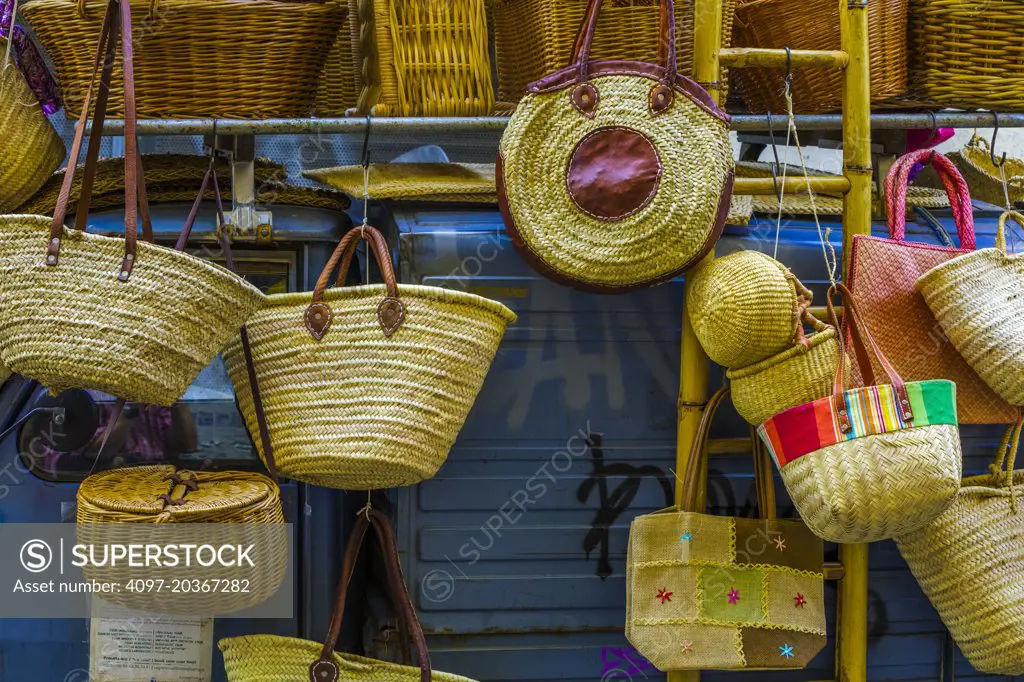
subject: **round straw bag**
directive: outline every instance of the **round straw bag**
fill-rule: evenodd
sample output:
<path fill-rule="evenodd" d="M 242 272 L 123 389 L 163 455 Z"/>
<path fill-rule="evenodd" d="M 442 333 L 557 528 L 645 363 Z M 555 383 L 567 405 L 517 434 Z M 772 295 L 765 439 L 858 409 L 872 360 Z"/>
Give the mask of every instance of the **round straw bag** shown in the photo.
<path fill-rule="evenodd" d="M 522 256 L 546 277 L 583 290 L 614 293 L 669 280 L 700 260 L 713 246 L 722 232 L 729 209 L 733 180 L 733 159 L 728 127 L 730 118 L 699 85 L 676 72 L 674 2 L 662 0 L 660 64 L 614 60 L 592 62 L 589 57 L 602 0 L 591 0 L 569 66 L 532 83 L 509 122 L 499 147 L 497 178 L 499 202 L 507 232 Z"/>
<path fill-rule="evenodd" d="M 867 387 L 845 390 L 844 362 L 836 364 L 832 395 L 790 409 L 772 417 L 757 429 L 770 450 L 795 507 L 812 531 L 826 541 L 842 543 L 874 542 L 915 531 L 947 509 L 960 485 L 961 451 L 956 415 L 955 384 L 944 379 L 905 383 L 877 347 L 857 311 L 855 303 L 846 286 L 838 283 L 829 289 L 828 310 L 834 326 L 839 324 L 831 299 L 837 289 L 842 294 L 853 343 L 861 343 L 862 336 L 892 383 L 872 386 L 873 376 L 865 376 Z M 841 333 L 838 338 L 841 351 L 844 347 Z"/>
<path fill-rule="evenodd" d="M 272 455 L 282 476 L 314 484 L 344 489 L 375 489 L 414 484 L 434 475 L 443 463 L 476 398 L 508 324 L 517 318 L 505 305 L 471 294 L 434 287 L 396 284 L 387 244 L 377 229 L 367 226 L 350 230 L 340 242 L 312 292 L 271 295 L 265 308 L 251 318 L 241 337 L 229 344 L 224 356 L 247 425 L 262 456 Z M 337 282 L 344 282 L 358 242 L 364 237 L 369 242 L 386 284 L 326 289 L 333 270 L 341 263 Z"/>
<path fill-rule="evenodd" d="M 794 343 L 804 343 L 802 317 L 814 295 L 782 264 L 765 254 L 745 249 L 705 263 L 694 270 L 688 287 L 686 304 L 692 326 L 704 350 L 713 361 L 725 367 L 744 367 L 781 352 Z"/>
<path fill-rule="evenodd" d="M 266 476 L 253 472 L 215 472 L 178 470 L 169 464 L 111 470 L 89 476 L 82 482 L 77 495 L 77 543 L 93 547 L 95 559 L 103 558 L 101 551 L 113 545 L 180 545 L 186 541 L 218 548 L 225 545 L 250 546 L 251 568 L 221 566 L 217 561 L 206 567 L 207 558 L 197 548 L 187 567 L 184 553 L 175 552 L 179 562 L 172 566 L 169 557 L 161 556 L 162 566 L 107 562 L 101 567 L 88 564 L 83 568 L 86 580 L 119 583 L 121 591 L 102 594 L 103 599 L 129 608 L 188 615 L 233 613 L 257 605 L 276 593 L 284 578 L 288 556 L 287 536 L 278 486 Z M 163 589 L 133 589 L 128 586 L 136 581 L 163 581 Z M 231 588 L 230 581 L 247 580 L 246 590 Z M 182 528 L 180 524 L 218 524 L 202 529 Z M 214 588 L 214 581 L 228 582 L 228 586 Z"/>
<path fill-rule="evenodd" d="M 1010 157 L 1005 160 L 1003 170 L 993 164 L 989 142 L 975 133 L 971 139 L 960 151 L 947 155 L 956 165 L 969 185 L 972 198 L 977 199 L 999 206 L 1007 206 L 1007 198 L 1011 206 L 1024 200 L 1024 160 Z M 1003 186 L 1003 172 L 1006 178 L 1006 192 Z"/>
<path fill-rule="evenodd" d="M 832 381 L 840 355 L 840 350 L 836 330 L 814 318 L 808 312 L 803 318 L 816 330 L 802 341 L 780 353 L 745 367 L 730 369 L 727 373 L 732 392 L 735 409 L 748 423 L 757 426 L 777 413 L 827 395 L 831 392 Z"/>
<path fill-rule="evenodd" d="M 466 678 L 432 669 L 425 635 L 408 592 L 400 564 L 396 541 L 388 518 L 376 510 L 368 509 L 359 513 L 346 546 L 336 598 L 328 632 L 323 644 L 301 639 L 270 635 L 255 635 L 222 639 L 217 645 L 223 654 L 227 682 L 338 682 L 343 680 L 355 682 L 474 682 Z M 399 635 L 398 647 L 408 664 L 403 665 L 335 651 L 346 608 L 348 591 L 360 551 L 370 527 L 379 541 L 387 576 L 387 590 L 396 610 Z M 414 649 L 417 661 L 415 665 L 409 664 Z"/>
<path fill-rule="evenodd" d="M 931 269 L 919 278 L 916 285 L 950 341 L 964 359 L 995 393 L 1014 406 L 1024 405 L 1024 296 L 1024 254 L 1007 254 L 1006 223 L 1010 218 L 1024 227 L 1024 216 L 1014 210 L 1003 214 L 998 222 L 995 248 L 982 249 L 956 257 Z"/>
<path fill-rule="evenodd" d="M 1018 498 L 1024 495 L 1024 471 L 1013 471 L 1022 429 L 1019 423 L 1006 428 L 995 463 L 988 474 L 966 478 L 952 505 L 939 517 L 919 530 L 896 538 L 900 552 L 962 652 L 974 668 L 983 673 L 1002 675 L 1024 674 L 1024 551 L 1024 519 Z"/>
<path fill-rule="evenodd" d="M 83 184 L 90 187 L 98 157 L 112 65 L 120 33 L 128 105 L 125 121 L 125 238 L 115 238 L 85 233 L 91 192 L 79 200 L 74 230 L 64 226 L 68 197 L 74 182 L 74 167 L 65 173 L 63 189 L 52 218 L 24 215 L 0 216 L 0 349 L 0 359 L 12 370 L 42 383 L 56 393 L 69 388 L 97 389 L 122 399 L 165 406 L 174 403 L 264 300 L 261 292 L 236 275 L 212 263 L 183 253 L 191 224 L 185 225 L 175 250 L 153 244 L 143 172 L 137 144 L 133 92 L 131 17 L 128 0 L 111 1 L 107 9 L 96 68 L 104 67 L 99 89 Z M 76 132 L 70 158 L 77 159 L 82 145 L 93 90 L 89 90 Z M 141 211 L 144 241 L 137 240 L 137 220 Z"/>

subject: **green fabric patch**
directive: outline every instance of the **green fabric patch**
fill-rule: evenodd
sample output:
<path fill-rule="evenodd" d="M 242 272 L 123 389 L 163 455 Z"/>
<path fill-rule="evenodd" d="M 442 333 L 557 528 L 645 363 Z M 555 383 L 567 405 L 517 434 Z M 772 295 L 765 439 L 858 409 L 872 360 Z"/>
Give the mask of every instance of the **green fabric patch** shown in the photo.
<path fill-rule="evenodd" d="M 914 425 L 919 426 L 945 424 L 952 425 L 958 425 L 956 410 L 956 388 L 953 382 L 946 380 L 930 380 L 908 383 L 906 387 L 914 415 Z"/>
<path fill-rule="evenodd" d="M 744 569 L 728 566 L 705 567 L 701 570 L 699 578 L 701 590 L 701 614 L 705 617 L 724 622 L 760 622 L 764 620 L 763 605 L 763 578 L 762 571 L 754 569 Z"/>

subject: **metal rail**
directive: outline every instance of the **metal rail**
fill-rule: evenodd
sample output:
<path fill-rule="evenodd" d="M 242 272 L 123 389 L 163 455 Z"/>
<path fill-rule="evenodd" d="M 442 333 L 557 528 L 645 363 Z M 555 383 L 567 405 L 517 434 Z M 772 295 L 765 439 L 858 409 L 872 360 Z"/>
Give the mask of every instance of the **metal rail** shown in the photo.
<path fill-rule="evenodd" d="M 366 124 L 366 118 L 309 118 L 311 119 L 216 120 L 216 133 L 223 135 L 363 134 Z M 502 133 L 509 119 L 502 117 L 441 117 L 437 118 L 374 118 L 371 123 L 373 132 L 382 135 L 423 135 L 441 133 Z M 990 111 L 958 112 L 935 112 L 933 123 L 932 115 L 926 112 L 873 113 L 869 119 L 873 130 L 929 129 L 934 125 L 949 128 L 993 128 L 994 116 Z M 171 120 L 140 120 L 138 126 L 141 135 L 205 135 L 214 133 L 213 119 L 175 119 Z M 740 132 L 775 130 L 785 130 L 788 118 L 783 114 L 764 115 L 737 114 L 732 117 L 732 129 Z M 795 120 L 798 130 L 840 130 L 844 127 L 842 114 L 819 114 L 815 115 L 796 115 Z M 1003 128 L 1024 127 L 1024 113 L 998 113 L 999 126 Z M 123 134 L 123 120 L 107 120 L 103 132 L 111 136 Z"/>

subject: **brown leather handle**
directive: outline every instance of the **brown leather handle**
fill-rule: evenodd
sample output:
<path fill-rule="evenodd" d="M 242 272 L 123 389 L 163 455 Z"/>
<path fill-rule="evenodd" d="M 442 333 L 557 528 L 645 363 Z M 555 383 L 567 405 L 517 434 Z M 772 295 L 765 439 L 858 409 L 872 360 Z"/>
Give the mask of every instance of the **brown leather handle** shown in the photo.
<path fill-rule="evenodd" d="M 659 63 L 665 70 L 663 82 L 670 85 L 675 82 L 677 71 L 676 26 L 674 0 L 660 0 L 659 27 Z M 591 49 L 598 22 L 602 0 L 590 0 L 582 23 L 573 47 L 570 64 L 574 64 L 579 72 L 579 83 L 585 83 L 587 80 Z"/>
<path fill-rule="evenodd" d="M 333 319 L 333 312 L 330 307 L 324 300 L 324 295 L 334 269 L 341 263 L 342 267 L 337 276 L 336 283 L 344 282 L 353 259 L 352 255 L 360 240 L 366 239 L 382 272 L 386 287 L 386 295 L 378 307 L 378 318 L 385 335 L 389 338 L 400 327 L 405 318 L 406 310 L 404 303 L 400 300 L 397 283 L 386 240 L 375 227 L 364 225 L 348 231 L 339 243 L 321 274 L 314 288 L 312 302 L 305 313 L 305 324 L 315 339 L 320 341 L 327 332 Z"/>
<path fill-rule="evenodd" d="M 729 388 L 723 387 L 710 397 L 706 405 L 691 448 L 683 480 L 682 511 L 689 512 L 704 512 L 703 507 L 698 502 L 701 476 L 707 452 L 707 446 L 714 417 L 719 407 L 724 403 L 730 392 Z M 766 458 L 764 451 L 758 448 L 755 437 L 753 447 L 754 468 L 759 517 L 765 519 L 774 519 L 776 515 L 771 465 Z"/>
<path fill-rule="evenodd" d="M 416 646 L 422 682 L 431 682 L 431 663 L 424 633 L 404 581 L 396 544 L 390 521 L 385 514 L 372 509 L 360 512 L 345 550 L 341 575 L 329 629 L 319 659 L 311 664 L 309 671 L 310 682 L 338 682 L 341 677 L 339 667 L 334 659 L 334 653 L 343 620 L 348 590 L 357 560 L 368 530 L 371 525 L 381 543 L 391 597 L 397 608 L 399 625 L 403 630 L 403 639 L 411 639 Z"/>
<path fill-rule="evenodd" d="M 138 146 L 136 105 L 134 89 L 133 42 L 130 0 L 108 0 L 97 48 L 94 69 L 78 122 L 70 155 L 71 160 L 65 174 L 51 223 L 50 239 L 47 248 L 46 264 L 53 267 L 58 264 L 62 233 L 77 163 L 80 154 L 98 74 L 100 79 L 95 120 L 84 172 L 83 192 L 78 200 L 86 202 L 76 219 L 76 228 L 84 229 L 84 216 L 87 212 L 98 156 L 99 144 L 112 75 L 117 38 L 121 39 L 124 100 L 125 178 L 125 252 L 118 278 L 122 281 L 128 281 L 133 268 L 137 252 L 137 235 L 140 205 L 141 201 L 145 235 L 152 237 L 148 218 L 149 214 Z"/>
<path fill-rule="evenodd" d="M 222 198 L 215 168 L 215 157 L 211 156 L 209 164 L 196 197 L 176 242 L 175 249 L 179 251 L 184 251 L 211 180 L 214 186 L 215 204 L 219 223 L 215 231 L 218 236 L 218 240 L 225 254 L 225 259 L 228 264 L 228 269 L 234 272 L 233 255 L 231 249 L 231 242 L 225 233 L 222 237 L 221 230 L 226 228 L 226 223 Z"/>
<path fill-rule="evenodd" d="M 839 332 L 836 336 L 840 349 L 833 387 L 833 404 L 837 415 L 840 428 L 844 433 L 852 429 L 844 395 L 845 390 L 844 361 L 846 351 L 843 331 L 833 304 L 833 297 L 837 292 L 842 296 L 844 308 L 844 316 L 848 322 L 849 336 L 854 346 L 863 348 L 865 339 L 869 348 L 888 377 L 899 403 L 897 407 L 904 421 L 912 422 L 914 417 L 904 381 L 877 345 L 858 311 L 852 294 L 844 284 L 836 283 L 829 288 L 826 301 L 829 319 Z M 867 357 L 862 353 L 858 353 L 858 357 Z"/>

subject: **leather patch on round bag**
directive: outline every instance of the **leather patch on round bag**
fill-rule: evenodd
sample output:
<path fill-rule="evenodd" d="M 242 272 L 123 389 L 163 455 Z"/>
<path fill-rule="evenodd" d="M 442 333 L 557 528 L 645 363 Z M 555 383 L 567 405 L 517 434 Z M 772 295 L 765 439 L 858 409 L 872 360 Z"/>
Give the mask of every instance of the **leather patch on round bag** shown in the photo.
<path fill-rule="evenodd" d="M 646 135 L 630 128 L 619 126 L 610 126 L 596 129 L 581 140 L 570 158 L 566 174 L 568 192 L 579 209 L 595 218 L 608 221 L 620 220 L 636 213 L 646 206 L 656 196 L 662 173 L 662 167 L 659 155 L 653 143 Z"/>

